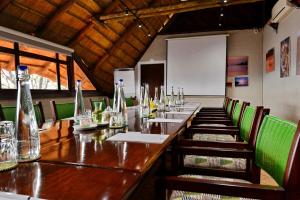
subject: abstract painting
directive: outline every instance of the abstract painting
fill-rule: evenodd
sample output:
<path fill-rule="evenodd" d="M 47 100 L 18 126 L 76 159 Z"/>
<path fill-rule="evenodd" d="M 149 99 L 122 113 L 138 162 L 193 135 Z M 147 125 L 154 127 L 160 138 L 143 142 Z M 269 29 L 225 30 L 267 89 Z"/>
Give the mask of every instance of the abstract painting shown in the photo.
<path fill-rule="evenodd" d="M 266 55 L 266 71 L 267 73 L 272 72 L 275 70 L 275 57 L 274 48 L 273 48 L 269 50 Z"/>
<path fill-rule="evenodd" d="M 286 39 L 281 42 L 280 53 L 280 77 L 288 77 L 290 73 L 290 61 L 291 63 L 290 54 L 290 39 L 288 36 Z"/>
<path fill-rule="evenodd" d="M 248 86 L 248 77 L 235 77 L 235 87 L 246 86 Z"/>

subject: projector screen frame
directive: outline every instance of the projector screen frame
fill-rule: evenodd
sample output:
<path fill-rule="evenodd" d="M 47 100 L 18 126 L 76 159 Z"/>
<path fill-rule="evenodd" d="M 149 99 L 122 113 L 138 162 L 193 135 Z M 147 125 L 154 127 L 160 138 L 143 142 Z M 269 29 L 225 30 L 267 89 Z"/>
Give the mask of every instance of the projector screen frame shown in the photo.
<path fill-rule="evenodd" d="M 186 95 L 185 93 L 185 96 L 190 97 L 225 97 L 227 94 L 227 87 L 226 85 L 227 81 L 227 77 L 228 55 L 228 38 L 229 34 L 203 34 L 205 35 L 201 35 L 182 37 L 175 37 L 167 38 L 165 39 L 166 45 L 166 60 L 165 79 L 165 94 L 170 97 L 170 93 L 168 91 L 168 79 L 167 81 L 168 75 L 168 42 L 169 40 L 178 39 L 183 39 L 196 38 L 208 36 L 225 36 L 226 49 L 225 56 L 225 78 L 224 89 L 225 87 L 225 94 L 223 95 Z M 177 90 L 175 87 L 174 89 L 175 95 Z"/>

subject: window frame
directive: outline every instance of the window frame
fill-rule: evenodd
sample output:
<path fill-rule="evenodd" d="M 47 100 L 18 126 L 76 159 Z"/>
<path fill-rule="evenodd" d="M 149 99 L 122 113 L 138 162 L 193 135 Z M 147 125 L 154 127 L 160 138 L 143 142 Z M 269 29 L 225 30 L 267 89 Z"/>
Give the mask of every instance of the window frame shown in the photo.
<path fill-rule="evenodd" d="M 74 67 L 74 62 L 76 62 L 83 72 L 87 75 L 85 68 L 84 70 L 80 63 L 78 63 L 74 58 L 74 54 L 67 56 L 66 60 L 61 60 L 59 57 L 59 53 L 56 52 L 55 58 L 50 57 L 25 51 L 19 50 L 19 42 L 14 42 L 13 49 L 1 46 L 0 47 L 0 53 L 4 53 L 14 55 L 15 63 L 16 68 L 20 64 L 20 56 L 25 57 L 47 61 L 52 62 L 56 64 L 56 70 L 58 89 L 56 90 L 50 89 L 52 90 L 39 90 L 37 89 L 31 90 L 32 98 L 43 98 L 64 97 L 70 97 L 74 96 L 75 92 Z M 60 71 L 60 64 L 68 66 L 67 67 L 68 90 L 61 90 Z M 0 84 L 0 99 L 15 99 L 17 96 L 17 89 L 2 89 Z M 86 96 L 91 96 L 100 95 L 99 91 L 98 91 L 96 86 L 92 83 L 97 90 L 83 90 L 83 94 Z M 17 68 L 14 70 L 17 72 Z"/>

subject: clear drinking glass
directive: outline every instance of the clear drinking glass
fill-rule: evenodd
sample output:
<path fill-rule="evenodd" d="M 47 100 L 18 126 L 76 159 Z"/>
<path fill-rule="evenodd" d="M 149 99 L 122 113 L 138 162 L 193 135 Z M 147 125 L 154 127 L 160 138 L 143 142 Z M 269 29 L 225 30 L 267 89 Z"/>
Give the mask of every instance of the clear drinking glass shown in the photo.
<path fill-rule="evenodd" d="M 100 124 L 102 120 L 102 109 L 101 111 L 102 106 L 102 102 L 95 102 L 95 106 L 94 110 L 92 114 L 93 122 L 97 124 Z"/>
<path fill-rule="evenodd" d="M 13 122 L 9 121 L 1 121 L 0 124 L 0 171 L 11 169 L 17 166 L 18 162 L 17 161 L 17 144 L 14 133 L 14 126 Z"/>

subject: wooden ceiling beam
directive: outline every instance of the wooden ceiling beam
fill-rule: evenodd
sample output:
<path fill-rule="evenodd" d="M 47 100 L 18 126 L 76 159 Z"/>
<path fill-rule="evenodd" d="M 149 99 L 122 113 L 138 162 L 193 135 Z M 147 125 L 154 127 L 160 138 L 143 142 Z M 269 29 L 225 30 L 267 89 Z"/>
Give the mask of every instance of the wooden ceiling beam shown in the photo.
<path fill-rule="evenodd" d="M 72 39 L 68 41 L 66 45 L 72 47 L 86 35 L 88 31 L 94 27 L 96 25 L 102 26 L 98 19 L 95 17 L 96 16 L 100 14 L 96 14 L 95 16 L 92 16 L 91 17 L 89 20 L 89 21 L 86 26 L 81 29 Z M 113 1 L 105 10 L 101 12 L 105 14 L 110 12 L 114 9 L 119 5 L 119 2 L 117 1 Z"/>
<path fill-rule="evenodd" d="M 1 12 L 6 9 L 11 2 L 11 0 L 1 0 L 0 3 L 0 12 Z"/>
<path fill-rule="evenodd" d="M 140 18 L 145 18 L 157 16 L 166 15 L 177 13 L 181 13 L 186 12 L 200 10 L 204 9 L 220 7 L 224 6 L 225 7 L 227 6 L 243 4 L 252 3 L 263 1 L 264 0 L 230 0 L 225 4 L 211 0 L 209 1 L 189 1 L 178 3 L 171 5 L 144 8 L 140 9 L 132 10 L 135 14 L 137 16 Z M 128 15 L 123 12 L 117 12 L 119 13 L 114 13 L 100 16 L 99 19 L 104 22 L 107 23 L 114 21 L 127 20 L 131 19 L 135 19 L 135 16 L 130 12 L 129 11 Z"/>
<path fill-rule="evenodd" d="M 61 5 L 51 14 L 50 15 L 43 24 L 40 25 L 36 30 L 35 35 L 39 37 L 40 36 L 45 32 L 47 28 L 53 25 L 68 9 L 79 0 L 68 0 L 63 4 Z"/>
<path fill-rule="evenodd" d="M 103 56 L 95 66 L 94 69 L 95 67 L 95 69 L 99 67 L 100 69 L 101 67 L 101 66 L 113 53 L 116 49 L 118 49 L 121 44 L 126 41 L 127 37 L 132 34 L 132 32 L 135 28 L 136 30 L 136 24 L 134 23 L 133 22 L 130 26 L 120 38 L 120 39 L 116 41 L 114 45 L 109 49 L 105 55 L 106 56 Z"/>
<path fill-rule="evenodd" d="M 15 6 L 22 9 L 26 10 L 26 11 L 38 16 L 44 18 L 45 16 L 44 14 L 31 8 L 32 7 L 29 7 L 21 3 L 16 1 L 17 0 L 12 0 L 11 3 Z"/>

